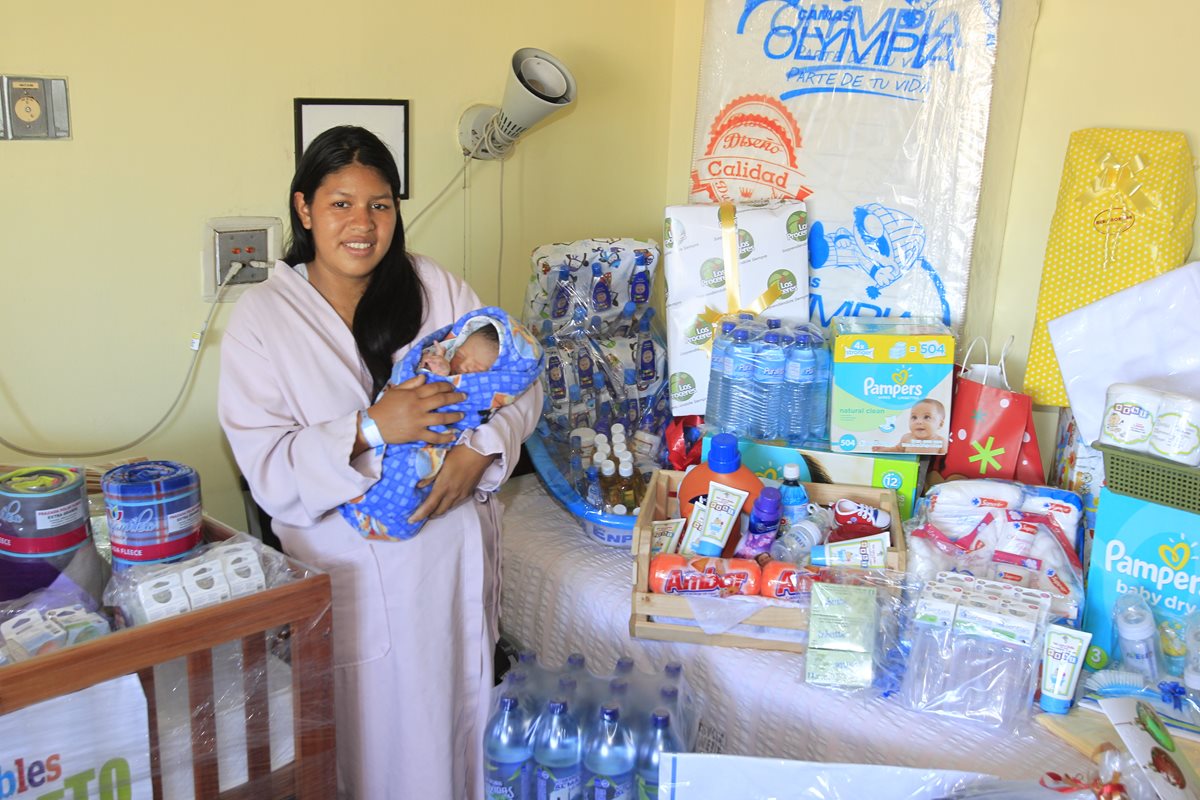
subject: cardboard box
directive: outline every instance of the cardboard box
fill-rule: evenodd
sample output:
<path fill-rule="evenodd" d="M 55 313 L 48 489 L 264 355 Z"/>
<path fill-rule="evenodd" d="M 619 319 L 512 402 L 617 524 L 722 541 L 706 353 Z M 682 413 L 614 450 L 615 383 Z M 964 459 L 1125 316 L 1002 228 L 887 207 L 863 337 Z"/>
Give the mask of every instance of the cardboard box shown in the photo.
<path fill-rule="evenodd" d="M 1086 664 L 1093 669 L 1120 665 L 1113 663 L 1116 647 L 1113 630 L 1112 611 L 1118 596 L 1131 589 L 1138 591 L 1145 597 L 1155 616 L 1162 638 L 1164 657 L 1178 659 L 1177 667 L 1182 668 L 1182 653 L 1172 654 L 1170 642 L 1177 640 L 1182 647 L 1182 619 L 1200 605 L 1200 516 L 1117 493 L 1106 488 L 1101 490 L 1092 560 L 1089 568 L 1083 628 L 1094 635 Z"/>
<path fill-rule="evenodd" d="M 945 454 L 948 443 L 955 342 L 949 328 L 933 320 L 908 319 L 870 321 L 858 318 L 838 317 L 832 322 L 833 363 L 830 405 L 830 440 L 834 449 L 844 452 L 890 452 L 929 455 Z"/>
<path fill-rule="evenodd" d="M 804 482 L 845 484 L 894 490 L 902 520 L 912 516 L 913 506 L 923 483 L 923 464 L 918 456 L 902 454 L 863 454 L 841 453 L 823 449 L 800 448 L 745 439 L 739 439 L 739 447 L 742 463 L 762 478 L 775 481 L 782 480 L 784 464 L 795 463 L 800 464 L 800 480 Z M 706 459 L 710 445 L 712 434 L 704 436 L 701 456 Z"/>
<path fill-rule="evenodd" d="M 749 310 L 775 316 L 791 324 L 809 321 L 808 240 L 807 212 L 803 201 L 774 201 L 736 207 L 737 279 L 735 286 L 725 261 L 723 232 L 718 216 L 719 205 L 687 205 L 666 207 L 664 227 L 664 263 L 667 280 L 666 306 L 668 359 L 672 414 L 678 415 L 705 413 L 715 319 L 728 311 Z M 754 305 L 765 296 L 774 300 L 760 309 Z"/>
<path fill-rule="evenodd" d="M 1103 454 L 1089 445 L 1080 435 L 1078 426 L 1070 409 L 1064 408 L 1059 410 L 1055 450 L 1048 478 L 1049 484 L 1077 493 L 1083 501 L 1083 523 L 1079 539 L 1078 554 L 1086 572 L 1089 566 L 1091 549 L 1094 538 L 1100 491 L 1105 482 Z"/>

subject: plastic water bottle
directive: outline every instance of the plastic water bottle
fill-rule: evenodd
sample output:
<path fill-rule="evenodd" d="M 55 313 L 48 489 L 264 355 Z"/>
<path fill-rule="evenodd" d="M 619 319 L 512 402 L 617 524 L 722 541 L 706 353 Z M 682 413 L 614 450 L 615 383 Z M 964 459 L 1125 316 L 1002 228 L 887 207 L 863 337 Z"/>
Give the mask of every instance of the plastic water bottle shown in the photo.
<path fill-rule="evenodd" d="M 705 412 L 706 423 L 719 433 L 729 431 L 729 401 L 731 364 L 729 350 L 733 332 L 736 328 L 736 322 L 732 320 L 723 320 L 713 340 L 709 387 Z"/>
<path fill-rule="evenodd" d="M 586 676 L 586 657 L 581 653 L 576 652 L 569 654 L 566 664 L 566 670 L 569 675 L 577 680 Z"/>
<path fill-rule="evenodd" d="M 785 370 L 786 382 L 791 392 L 787 407 L 788 420 L 787 429 L 788 444 L 799 445 L 804 443 L 810 429 L 811 390 L 815 371 L 815 359 L 809 334 L 801 332 L 797 334 L 795 343 L 788 356 Z"/>
<path fill-rule="evenodd" d="M 814 343 L 815 370 L 813 383 L 810 390 L 811 402 L 809 413 L 809 438 L 816 442 L 824 442 L 829 440 L 828 421 L 828 408 L 830 388 L 832 356 L 827 346 Z"/>
<path fill-rule="evenodd" d="M 634 771 L 637 755 L 633 735 L 621 717 L 620 710 L 612 706 L 601 707 L 597 722 L 587 735 L 584 748 L 585 796 L 589 800 L 596 798 L 632 800 L 634 793 Z"/>
<path fill-rule="evenodd" d="M 732 367 L 729 377 L 729 395 L 727 408 L 728 432 L 738 435 L 748 435 L 750 431 L 749 421 L 753 402 L 756 357 L 754 345 L 750 340 L 750 331 L 743 328 L 734 330 L 732 342 L 728 345 L 727 356 Z"/>
<path fill-rule="evenodd" d="M 534 781 L 535 797 L 539 800 L 582 800 L 582 748 L 579 725 L 568 709 L 568 704 L 561 700 L 553 700 L 547 703 L 546 709 L 536 726 L 533 741 Z"/>
<path fill-rule="evenodd" d="M 659 765 L 664 754 L 681 752 L 682 746 L 671 725 L 671 714 L 660 709 L 652 713 L 649 731 L 643 738 L 639 746 L 636 762 L 638 798 L 657 798 L 659 785 Z"/>
<path fill-rule="evenodd" d="M 764 335 L 762 344 L 758 351 L 755 373 L 755 429 L 753 434 L 756 438 L 773 439 L 780 435 L 780 419 L 786 419 L 786 410 L 784 402 L 784 382 L 787 356 L 780 343 L 780 334 L 775 331 L 769 331 Z M 788 432 L 784 431 L 782 435 L 786 437 Z"/>
<path fill-rule="evenodd" d="M 627 676 L 633 673 L 635 666 L 633 658 L 623 655 L 618 658 L 615 664 L 614 673 L 621 676 Z"/>
<path fill-rule="evenodd" d="M 533 797 L 532 791 L 533 773 L 530 763 L 533 751 L 528 742 L 525 716 L 517 696 L 513 694 L 506 694 L 501 697 L 498 709 L 488 722 L 484 743 L 486 763 L 485 789 L 484 794 L 486 800 L 525 800 Z"/>

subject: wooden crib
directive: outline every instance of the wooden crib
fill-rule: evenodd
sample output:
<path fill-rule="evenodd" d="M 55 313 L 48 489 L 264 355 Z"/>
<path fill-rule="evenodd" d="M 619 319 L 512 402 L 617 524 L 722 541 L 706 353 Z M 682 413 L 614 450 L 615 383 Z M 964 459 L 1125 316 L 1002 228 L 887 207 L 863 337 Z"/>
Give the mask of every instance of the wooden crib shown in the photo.
<path fill-rule="evenodd" d="M 125 630 L 31 660 L 0 667 L 0 715 L 121 676 L 136 673 L 144 686 L 149 708 L 152 779 L 156 798 L 164 797 L 155 698 L 155 666 L 181 658 L 186 661 L 194 797 L 198 800 L 257 800 L 261 798 L 328 800 L 336 796 L 333 696 L 331 588 L 328 575 L 311 573 L 308 577 L 226 603 Z M 245 713 L 247 782 L 221 792 L 219 788 L 217 726 L 213 674 L 213 647 L 240 639 L 243 676 L 264 674 L 268 666 L 268 633 L 282 627 L 290 649 L 294 759 L 287 765 L 272 772 L 267 681 L 246 679 Z M 232 529 L 206 517 L 204 531 L 211 541 L 235 535 Z"/>

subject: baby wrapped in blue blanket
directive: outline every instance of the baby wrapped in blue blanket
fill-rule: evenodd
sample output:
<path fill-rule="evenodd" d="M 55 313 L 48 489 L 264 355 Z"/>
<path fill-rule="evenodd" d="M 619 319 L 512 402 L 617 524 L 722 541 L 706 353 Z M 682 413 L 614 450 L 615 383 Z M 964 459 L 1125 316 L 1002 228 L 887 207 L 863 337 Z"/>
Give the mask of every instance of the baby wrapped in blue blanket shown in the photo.
<path fill-rule="evenodd" d="M 498 307 L 486 307 L 468 313 L 454 323 L 423 338 L 394 366 L 390 382 L 397 385 L 421 373 L 430 381 L 446 380 L 467 396 L 462 402 L 445 406 L 441 411 L 465 413 L 463 419 L 449 426 L 433 426 L 438 433 L 453 428 L 461 433 L 485 423 L 494 410 L 510 404 L 538 378 L 542 369 L 543 353 L 536 339 Z M 387 445 L 383 453 L 381 478 L 363 495 L 339 506 L 342 516 L 366 538 L 393 541 L 411 539 L 425 522 L 408 523 L 408 519 L 431 492 L 431 485 L 419 490 L 417 483 L 439 472 L 451 444 L 437 445 L 420 442 Z"/>

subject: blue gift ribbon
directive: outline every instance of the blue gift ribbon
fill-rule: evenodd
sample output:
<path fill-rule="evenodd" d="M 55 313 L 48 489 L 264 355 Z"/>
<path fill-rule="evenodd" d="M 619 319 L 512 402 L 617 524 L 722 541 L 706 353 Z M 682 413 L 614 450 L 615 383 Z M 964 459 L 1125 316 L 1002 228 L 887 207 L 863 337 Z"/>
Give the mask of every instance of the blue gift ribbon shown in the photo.
<path fill-rule="evenodd" d="M 1158 685 L 1161 695 L 1162 702 L 1172 705 L 1175 710 L 1182 711 L 1183 698 L 1187 697 L 1187 690 L 1177 682 L 1171 681 L 1162 681 Z"/>

